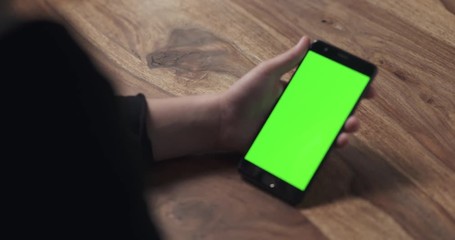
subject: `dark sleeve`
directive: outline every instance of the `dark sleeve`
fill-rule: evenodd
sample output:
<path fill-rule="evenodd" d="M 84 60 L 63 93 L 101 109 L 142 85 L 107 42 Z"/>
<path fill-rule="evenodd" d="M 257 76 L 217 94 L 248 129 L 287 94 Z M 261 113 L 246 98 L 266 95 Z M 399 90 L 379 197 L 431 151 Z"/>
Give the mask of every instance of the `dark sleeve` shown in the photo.
<path fill-rule="evenodd" d="M 147 121 L 148 107 L 146 99 L 143 94 L 139 94 L 135 96 L 120 96 L 116 97 L 117 102 L 119 109 L 121 115 L 124 120 L 128 136 L 134 141 L 137 141 L 142 148 L 143 161 L 144 169 L 151 165 L 153 161 L 153 154 L 150 140 L 148 136 L 147 127 Z"/>
<path fill-rule="evenodd" d="M 1 156 L 5 187 L 1 191 L 9 211 L 1 213 L 8 221 L 7 230 L 12 232 L 17 239 L 25 239 L 29 236 L 42 239 L 159 239 L 158 234 L 150 218 L 144 197 L 143 176 L 140 171 L 146 158 L 151 158 L 150 144 L 144 144 L 147 140 L 144 132 L 145 106 L 140 96 L 117 102 L 111 87 L 63 27 L 50 22 L 37 22 L 22 25 L 0 37 L 0 81 L 2 85 L 0 122 L 2 143 Z M 121 109 L 128 109 L 130 117 L 125 119 Z"/>

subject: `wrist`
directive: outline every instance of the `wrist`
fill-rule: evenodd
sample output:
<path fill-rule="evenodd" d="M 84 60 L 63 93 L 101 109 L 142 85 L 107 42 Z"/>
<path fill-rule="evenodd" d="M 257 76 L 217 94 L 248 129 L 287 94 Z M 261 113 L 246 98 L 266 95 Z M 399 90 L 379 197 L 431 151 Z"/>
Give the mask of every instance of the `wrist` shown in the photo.
<path fill-rule="evenodd" d="M 223 94 L 217 95 L 214 102 L 216 107 L 215 113 L 216 111 L 217 115 L 217 126 L 216 133 L 214 150 L 217 151 L 222 152 L 229 151 L 226 145 L 226 138 L 225 134 L 226 130 L 226 116 L 227 110 L 225 94 L 224 92 Z"/>
<path fill-rule="evenodd" d="M 200 113 L 199 120 L 197 120 L 200 129 L 201 136 L 205 146 L 208 146 L 200 153 L 206 153 L 221 152 L 226 151 L 221 136 L 223 124 L 222 123 L 223 101 L 223 97 L 220 95 L 204 95 L 198 97 Z"/>
<path fill-rule="evenodd" d="M 219 103 L 219 97 L 216 95 L 204 95 L 200 96 L 193 96 L 176 98 L 160 99 L 149 99 L 149 108 L 150 116 L 148 122 L 149 135 L 151 139 L 155 158 L 157 160 L 161 160 L 189 155 L 208 153 L 222 150 L 219 144 L 219 128 L 220 130 L 219 117 L 220 110 Z"/>
<path fill-rule="evenodd" d="M 226 92 L 218 96 L 217 102 L 218 106 L 218 113 L 219 117 L 218 122 L 218 132 L 216 148 L 218 151 L 227 152 L 234 152 L 241 151 L 241 147 L 238 146 L 241 141 L 241 137 L 237 136 L 240 130 L 237 126 L 238 126 L 237 120 L 238 113 L 236 113 L 235 103 L 230 102 L 229 92 Z"/>

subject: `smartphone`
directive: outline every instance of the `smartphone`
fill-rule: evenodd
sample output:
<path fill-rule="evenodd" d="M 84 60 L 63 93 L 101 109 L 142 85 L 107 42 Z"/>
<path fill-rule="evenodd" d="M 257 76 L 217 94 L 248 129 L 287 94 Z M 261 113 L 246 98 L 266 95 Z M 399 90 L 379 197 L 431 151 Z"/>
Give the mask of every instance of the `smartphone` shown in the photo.
<path fill-rule="evenodd" d="M 317 171 L 333 146 L 347 119 L 354 111 L 366 89 L 376 74 L 377 70 L 376 66 L 323 41 L 314 41 L 263 125 L 239 165 L 239 170 L 243 178 L 281 199 L 294 205 L 302 201 L 304 195 Z"/>

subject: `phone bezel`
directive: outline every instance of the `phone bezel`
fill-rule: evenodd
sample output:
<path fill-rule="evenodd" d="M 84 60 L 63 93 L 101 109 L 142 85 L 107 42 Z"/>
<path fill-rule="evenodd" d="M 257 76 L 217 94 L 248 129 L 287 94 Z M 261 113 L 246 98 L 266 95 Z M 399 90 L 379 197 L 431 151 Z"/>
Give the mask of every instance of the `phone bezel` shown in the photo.
<path fill-rule="evenodd" d="M 301 202 L 306 192 L 312 184 L 315 177 L 323 165 L 331 149 L 335 146 L 336 138 L 335 138 L 316 171 L 305 190 L 301 190 L 282 180 L 270 173 L 248 161 L 245 159 L 245 155 L 239 164 L 238 169 L 243 178 L 264 190 L 292 205 L 295 205 Z M 375 65 L 343 50 L 320 40 L 316 40 L 311 45 L 308 51 L 313 51 L 350 68 L 369 76 L 369 80 L 361 95 L 362 97 L 364 95 L 366 90 L 373 80 L 377 73 L 377 69 Z M 273 111 L 279 100 L 278 98 L 277 101 L 257 132 L 255 136 L 259 134 L 267 119 Z M 354 113 L 361 99 L 361 96 L 357 101 L 349 115 L 350 116 Z M 306 56 L 306 54 L 297 66 L 298 69 Z M 296 70 L 290 79 L 292 82 Z M 338 132 L 337 137 L 342 131 L 342 127 Z M 285 88 L 280 98 L 286 90 Z M 253 144 L 254 140 L 250 143 Z"/>

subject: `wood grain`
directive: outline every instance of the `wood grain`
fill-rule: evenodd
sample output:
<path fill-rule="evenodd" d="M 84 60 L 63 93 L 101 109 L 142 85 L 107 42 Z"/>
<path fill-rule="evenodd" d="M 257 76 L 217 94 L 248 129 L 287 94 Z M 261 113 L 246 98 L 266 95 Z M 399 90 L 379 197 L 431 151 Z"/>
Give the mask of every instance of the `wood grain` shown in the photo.
<path fill-rule="evenodd" d="M 379 73 L 375 83 L 378 95 L 373 101 L 363 102 L 357 113 L 362 122 L 362 128 L 346 149 L 333 151 L 316 178 L 303 203 L 297 208 L 290 207 L 242 181 L 235 169 L 239 156 L 222 155 L 186 158 L 160 163 L 150 174 L 148 196 L 151 214 L 167 239 L 455 239 L 455 39 L 455 3 L 450 0 L 363 0 L 326 1 L 268 0 L 193 1 L 173 0 L 121 0 L 117 1 L 97 0 L 42 0 L 36 1 L 16 0 L 15 6 L 19 14 L 29 18 L 50 17 L 68 26 L 100 67 L 109 76 L 121 94 L 145 93 L 149 97 L 176 96 L 223 91 L 255 65 L 289 48 L 303 35 L 326 40 L 378 65 Z"/>

